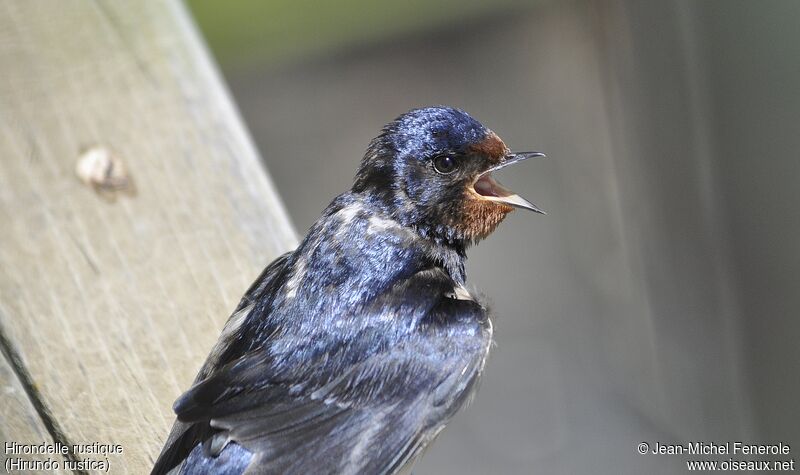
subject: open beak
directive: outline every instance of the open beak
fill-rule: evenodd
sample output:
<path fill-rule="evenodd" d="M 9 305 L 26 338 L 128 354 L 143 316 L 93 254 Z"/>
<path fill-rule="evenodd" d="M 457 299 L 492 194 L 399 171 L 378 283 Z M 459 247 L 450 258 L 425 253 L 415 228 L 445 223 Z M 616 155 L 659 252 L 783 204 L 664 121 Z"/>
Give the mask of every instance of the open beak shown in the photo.
<path fill-rule="evenodd" d="M 491 176 L 492 172 L 496 171 L 529 158 L 544 158 L 545 154 L 538 152 L 517 152 L 508 154 L 499 164 L 487 170 L 479 175 L 473 186 L 474 190 L 484 199 L 504 203 L 514 207 L 526 209 L 542 214 L 546 214 L 545 212 L 532 203 L 506 188 L 498 182 Z"/>

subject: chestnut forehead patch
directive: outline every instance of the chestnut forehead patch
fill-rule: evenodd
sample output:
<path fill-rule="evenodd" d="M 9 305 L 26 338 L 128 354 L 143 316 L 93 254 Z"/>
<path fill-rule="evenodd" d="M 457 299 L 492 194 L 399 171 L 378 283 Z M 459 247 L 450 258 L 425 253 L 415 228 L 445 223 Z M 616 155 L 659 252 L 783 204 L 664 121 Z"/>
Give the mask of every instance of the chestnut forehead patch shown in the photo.
<path fill-rule="evenodd" d="M 499 162 L 509 151 L 509 150 L 502 140 L 492 131 L 488 131 L 485 138 L 481 141 L 470 146 L 470 149 L 474 152 L 482 154 L 488 157 L 493 162 Z"/>

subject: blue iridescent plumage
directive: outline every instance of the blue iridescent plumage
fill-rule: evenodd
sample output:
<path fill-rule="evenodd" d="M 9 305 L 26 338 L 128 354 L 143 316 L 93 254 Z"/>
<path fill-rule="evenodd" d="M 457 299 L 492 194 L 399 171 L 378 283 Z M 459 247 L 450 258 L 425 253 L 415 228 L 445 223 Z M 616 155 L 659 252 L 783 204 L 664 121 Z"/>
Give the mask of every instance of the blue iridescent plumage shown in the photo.
<path fill-rule="evenodd" d="M 369 147 L 350 190 L 334 199 L 294 252 L 283 255 L 270 264 L 244 296 L 192 387 L 174 403 L 177 420 L 152 473 L 341 473 L 394 473 L 409 465 L 468 398 L 482 370 L 491 340 L 491 325 L 485 307 L 464 289 L 466 247 L 489 234 L 520 199 L 490 178 L 490 171 L 512 156 L 497 136 L 463 111 L 441 106 L 410 111 L 387 125 Z M 446 157 L 448 168 L 443 170 L 442 157 Z"/>

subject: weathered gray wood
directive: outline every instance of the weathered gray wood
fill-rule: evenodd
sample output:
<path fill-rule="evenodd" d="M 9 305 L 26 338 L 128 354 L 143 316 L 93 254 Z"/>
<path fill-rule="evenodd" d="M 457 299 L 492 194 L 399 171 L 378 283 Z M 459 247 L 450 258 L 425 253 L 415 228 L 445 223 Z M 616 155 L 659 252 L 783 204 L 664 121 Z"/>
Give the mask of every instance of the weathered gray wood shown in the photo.
<path fill-rule="evenodd" d="M 188 386 L 236 301 L 266 263 L 295 244 L 295 234 L 231 102 L 180 2 L 33 1 L 0 3 L 0 329 L 12 343 L 46 406 L 70 443 L 121 443 L 125 455 L 109 457 L 113 473 L 145 473 L 156 455 L 172 421 L 171 402 Z M 100 192 L 78 179 L 75 170 L 81 151 L 96 144 L 111 151 L 123 162 L 135 185 L 135 193 Z M 1 437 L 19 442 L 48 439 L 6 369 L 2 371 L 0 402 Z"/>
<path fill-rule="evenodd" d="M 43 443 L 54 444 L 54 442 L 28 398 L 22 385 L 14 373 L 10 364 L 5 358 L 0 358 L 0 415 L 2 415 L 2 423 L 0 427 L 0 470 L 5 471 L 7 459 L 42 460 L 52 459 L 63 461 L 63 457 L 59 455 L 41 456 L 20 455 L 6 452 L 5 442 L 15 442 L 28 445 Z M 52 471 L 52 473 L 71 473 L 62 469 Z"/>

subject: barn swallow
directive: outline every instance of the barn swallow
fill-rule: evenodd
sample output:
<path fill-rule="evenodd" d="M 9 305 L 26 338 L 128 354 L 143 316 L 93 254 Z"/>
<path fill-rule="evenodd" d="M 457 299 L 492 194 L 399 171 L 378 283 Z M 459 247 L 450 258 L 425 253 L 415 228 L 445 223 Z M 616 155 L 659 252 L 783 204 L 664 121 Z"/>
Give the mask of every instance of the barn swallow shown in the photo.
<path fill-rule="evenodd" d="M 287 474 L 390 474 L 406 471 L 469 398 L 483 370 L 492 338 L 492 325 L 484 304 L 466 289 L 465 261 L 467 248 L 490 234 L 514 207 L 544 213 L 538 207 L 499 184 L 491 173 L 531 157 L 545 156 L 537 152 L 512 153 L 496 134 L 461 110 L 448 107 L 430 107 L 409 111 L 385 126 L 369 146 L 349 191 L 333 199 L 296 249 L 270 263 L 240 301 L 191 388 L 173 403 L 177 419 L 152 473 Z"/>

